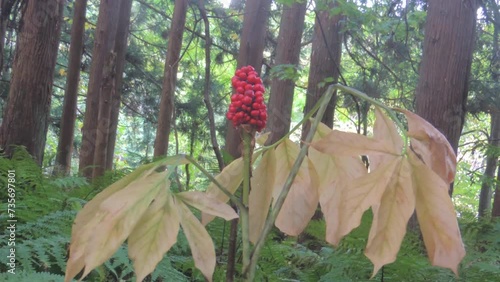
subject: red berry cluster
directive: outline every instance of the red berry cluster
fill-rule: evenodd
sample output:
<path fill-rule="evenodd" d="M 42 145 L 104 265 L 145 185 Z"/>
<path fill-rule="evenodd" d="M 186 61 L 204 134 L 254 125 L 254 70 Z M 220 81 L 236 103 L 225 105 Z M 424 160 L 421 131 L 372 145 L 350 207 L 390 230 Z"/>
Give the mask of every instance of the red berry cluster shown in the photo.
<path fill-rule="evenodd" d="M 236 127 L 242 124 L 249 124 L 255 127 L 259 132 L 265 127 L 267 118 L 266 105 L 265 107 L 263 95 L 265 91 L 262 81 L 253 67 L 249 65 L 238 69 L 232 79 L 232 86 L 237 92 L 231 96 L 231 103 L 227 114 L 227 118 L 232 121 L 234 126 Z"/>

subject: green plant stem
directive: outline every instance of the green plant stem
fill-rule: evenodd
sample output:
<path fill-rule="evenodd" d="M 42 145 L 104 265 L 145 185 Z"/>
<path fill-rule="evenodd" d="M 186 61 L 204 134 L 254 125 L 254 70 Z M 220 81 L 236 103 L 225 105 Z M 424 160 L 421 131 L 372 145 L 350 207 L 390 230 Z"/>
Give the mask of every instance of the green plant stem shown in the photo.
<path fill-rule="evenodd" d="M 376 106 L 385 110 L 389 116 L 396 124 L 400 129 L 403 135 L 405 142 L 405 144 L 408 144 L 408 140 L 407 131 L 405 127 L 400 121 L 397 117 L 393 109 L 387 106 L 381 102 L 368 96 L 368 95 L 358 90 L 343 85 L 337 84 L 332 86 L 336 89 L 337 89 L 348 93 L 352 95 L 368 102 Z M 406 146 L 402 149 L 405 150 Z"/>
<path fill-rule="evenodd" d="M 269 217 L 267 218 L 262 232 L 254 247 L 253 251 L 250 258 L 250 263 L 248 268 L 244 268 L 244 274 L 246 274 L 246 281 L 250 282 L 254 280 L 257 263 L 261 250 L 265 242 L 267 236 L 271 230 L 278 215 L 291 188 L 293 182 L 308 151 L 309 145 L 312 140 L 318 126 L 333 94 L 338 85 L 331 85 L 309 114 L 307 116 L 312 116 L 311 112 L 314 113 L 315 109 L 319 108 L 317 115 L 309 131 L 305 141 L 291 170 L 285 182 L 283 189 L 278 197 Z M 305 116 L 303 120 L 307 120 Z"/>
<path fill-rule="evenodd" d="M 242 201 L 244 208 L 247 212 L 241 213 L 242 233 L 243 257 L 243 269 L 247 268 L 250 262 L 250 252 L 249 229 L 248 206 L 249 202 L 250 184 L 251 171 L 252 151 L 252 135 L 243 129 L 242 131 L 243 147 L 243 180 Z"/>
<path fill-rule="evenodd" d="M 248 216 L 247 211 L 244 207 L 243 203 L 236 197 L 231 193 L 221 184 L 206 170 L 193 158 L 191 156 L 185 155 L 187 156 L 184 156 L 188 161 L 196 167 L 204 174 L 227 196 L 228 196 L 232 203 L 234 203 L 240 210 L 240 216 L 242 217 L 245 212 L 247 217 Z"/>

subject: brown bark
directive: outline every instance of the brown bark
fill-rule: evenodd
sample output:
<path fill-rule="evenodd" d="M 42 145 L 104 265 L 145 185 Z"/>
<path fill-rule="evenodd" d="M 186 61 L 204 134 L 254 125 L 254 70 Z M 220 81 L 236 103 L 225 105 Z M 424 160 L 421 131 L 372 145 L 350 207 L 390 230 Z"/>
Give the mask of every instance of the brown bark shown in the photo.
<path fill-rule="evenodd" d="M 89 178 L 92 176 L 92 166 L 94 162 L 95 146 L 96 142 L 99 107 L 100 96 L 103 79 L 103 73 L 104 65 L 114 45 L 115 38 L 116 34 L 120 1 L 108 0 L 101 0 L 99 10 L 99 15 L 95 33 L 95 40 L 92 58 L 86 104 L 86 107 L 82 132 L 82 143 L 80 151 L 80 158 L 79 169 L 82 174 Z"/>
<path fill-rule="evenodd" d="M 470 72 L 475 30 L 477 4 L 476 0 L 459 1 L 451 0 L 429 0 L 422 59 L 420 69 L 420 76 L 416 92 L 416 112 L 444 134 L 456 152 L 457 149 L 466 111 L 465 107 L 469 83 L 468 82 Z M 450 188 L 450 196 L 454 190 Z"/>
<path fill-rule="evenodd" d="M 240 47 L 237 62 L 237 68 L 247 65 L 251 65 L 255 68 L 256 72 L 260 74 L 262 65 L 263 53 L 265 42 L 267 24 L 271 0 L 247 0 L 244 12 L 243 28 L 241 35 Z M 226 151 L 234 158 L 241 156 L 241 151 L 239 148 L 241 141 L 238 131 L 232 126 L 231 122 L 227 122 L 226 143 Z"/>
<path fill-rule="evenodd" d="M 331 15 L 329 10 L 336 5 L 332 3 L 326 8 L 317 12 L 316 16 L 312 46 L 306 103 L 304 109 L 304 114 L 308 113 L 314 106 L 322 96 L 331 83 L 337 83 L 340 73 L 340 65 L 343 35 L 342 30 L 342 15 Z M 333 123 L 336 100 L 336 94 L 334 94 L 322 119 L 323 123 L 330 127 L 333 127 Z M 302 132 L 303 140 L 308 133 L 309 123 L 305 123 Z M 330 79 L 329 83 L 325 82 Z"/>
<path fill-rule="evenodd" d="M 48 127 L 51 100 L 53 77 L 56 62 L 64 4 L 63 0 L 41 0 L 39 1 L 29 1 L 24 5 L 20 22 L 16 52 L 13 65 L 13 70 L 7 106 L 0 131 L 0 145 L 5 151 L 8 157 L 12 152 L 12 145 L 22 145 L 26 147 L 29 153 L 33 155 L 38 163 L 42 163 L 43 155 Z"/>
<path fill-rule="evenodd" d="M 112 169 L 116 139 L 117 130 L 120 106 L 121 104 L 121 96 L 123 89 L 123 75 L 126 63 L 125 56 L 126 58 L 128 36 L 129 34 L 131 11 L 133 0 L 122 0 L 119 23 L 116 38 L 114 51 L 116 55 L 116 64 L 115 68 L 116 70 L 115 85 L 114 83 L 115 89 L 113 93 L 110 118 L 109 131 L 109 138 L 106 150 L 106 169 L 108 170 Z"/>
<path fill-rule="evenodd" d="M 154 157 L 158 157 L 166 155 L 168 150 L 169 137 L 174 105 L 174 98 L 177 72 L 179 62 L 186 17 L 188 0 L 176 0 L 175 3 L 174 14 L 171 29 L 169 36 L 162 89 L 159 114 L 157 131 L 155 140 Z"/>
<path fill-rule="evenodd" d="M 486 159 L 486 166 L 484 174 L 479 197 L 478 216 L 481 218 L 487 215 L 491 208 L 492 192 L 493 180 L 495 177 L 495 172 L 497 168 L 498 160 L 499 155 L 496 152 L 500 143 L 500 112 L 496 109 L 491 111 L 490 115 L 491 117 L 491 125 L 490 136 L 488 141 L 488 145 L 489 149 L 487 150 Z"/>
<path fill-rule="evenodd" d="M 4 56 L 5 38 L 7 27 L 7 26 L 9 19 L 13 6 L 20 0 L 2 0 L 4 1 L 0 1 L 0 5 L 1 9 L 0 14 L 0 77 L 1 77 L 3 69 L 4 63 Z"/>
<path fill-rule="evenodd" d="M 66 85 L 61 122 L 61 128 L 57 151 L 55 173 L 60 173 L 66 175 L 70 172 L 72 150 L 74 138 L 74 129 L 76 117 L 77 99 L 82 55 L 84 43 L 85 20 L 87 0 L 76 0 L 74 6 L 74 11 L 73 22 L 71 30 L 71 36 L 68 67 Z"/>
<path fill-rule="evenodd" d="M 284 6 L 284 10 L 282 15 L 279 34 L 277 42 L 275 65 L 289 64 L 288 65 L 298 66 L 299 61 L 302 35 L 307 2 L 303 1 L 302 3 L 296 3 L 291 6 Z M 267 130 L 271 132 L 267 143 L 271 144 L 279 140 L 290 131 L 291 116 L 295 83 L 295 79 L 281 79 L 278 77 L 273 77 L 271 84 L 271 88 L 268 106 L 268 119 Z"/>

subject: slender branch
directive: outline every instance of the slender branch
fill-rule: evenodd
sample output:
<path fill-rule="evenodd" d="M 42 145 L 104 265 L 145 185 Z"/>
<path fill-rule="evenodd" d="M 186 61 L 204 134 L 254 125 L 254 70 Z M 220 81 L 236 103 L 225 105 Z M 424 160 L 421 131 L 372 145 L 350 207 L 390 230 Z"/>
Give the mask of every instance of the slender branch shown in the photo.
<path fill-rule="evenodd" d="M 218 162 L 219 168 L 222 171 L 224 163 L 217 139 L 215 125 L 214 117 L 214 113 L 210 98 L 210 85 L 211 53 L 211 42 L 209 21 L 204 7 L 203 0 L 200 0 L 198 4 L 199 11 L 204 22 L 205 26 L 205 74 L 204 97 L 204 101 L 208 111 L 209 127 L 212 146 Z"/>

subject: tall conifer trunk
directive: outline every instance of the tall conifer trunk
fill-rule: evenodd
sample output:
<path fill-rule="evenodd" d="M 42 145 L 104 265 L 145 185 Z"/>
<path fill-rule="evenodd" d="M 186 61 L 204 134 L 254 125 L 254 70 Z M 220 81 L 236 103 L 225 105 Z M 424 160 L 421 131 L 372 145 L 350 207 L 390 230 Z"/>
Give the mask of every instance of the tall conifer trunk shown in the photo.
<path fill-rule="evenodd" d="M 69 60 L 66 85 L 61 122 L 61 128 L 57 151 L 55 173 L 68 174 L 71 167 L 71 160 L 74 137 L 74 131 L 76 116 L 77 101 L 81 64 L 84 42 L 83 43 L 86 10 L 87 4 L 87 0 L 77 0 L 74 4 L 74 12 L 73 21 L 71 29 L 71 38 L 69 54 Z"/>
<path fill-rule="evenodd" d="M 8 157 L 12 152 L 12 145 L 21 145 L 26 147 L 29 153 L 33 155 L 37 162 L 41 164 L 43 160 L 43 155 L 48 127 L 51 101 L 53 78 L 57 56 L 65 0 L 39 0 L 37 1 L 27 1 L 24 5 L 19 30 L 8 101 L 0 132 L 0 145 Z"/>
<path fill-rule="evenodd" d="M 457 150 L 465 115 L 465 109 L 468 90 L 474 40 L 476 17 L 476 13 L 478 6 L 476 0 L 459 1 L 453 0 L 428 0 L 428 13 L 425 28 L 425 36 L 423 48 L 423 55 L 419 72 L 419 80 L 416 92 L 416 112 L 432 124 L 445 135 L 455 151 Z M 450 188 L 450 196 L 454 189 Z"/>
<path fill-rule="evenodd" d="M 109 58 L 111 52 L 115 41 L 120 3 L 122 1 L 108 0 L 101 0 L 100 4 L 98 21 L 96 26 L 94 48 L 92 55 L 92 61 L 89 80 L 84 121 L 82 131 L 82 143 L 80 151 L 80 158 L 79 169 L 85 177 L 91 178 L 93 169 L 91 167 L 94 163 L 94 158 L 96 142 L 100 95 L 101 95 L 101 88 L 103 81 L 103 71 L 105 63 Z"/>

